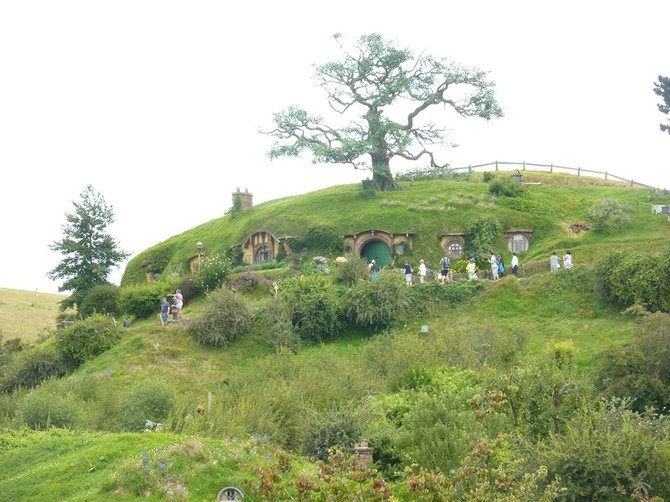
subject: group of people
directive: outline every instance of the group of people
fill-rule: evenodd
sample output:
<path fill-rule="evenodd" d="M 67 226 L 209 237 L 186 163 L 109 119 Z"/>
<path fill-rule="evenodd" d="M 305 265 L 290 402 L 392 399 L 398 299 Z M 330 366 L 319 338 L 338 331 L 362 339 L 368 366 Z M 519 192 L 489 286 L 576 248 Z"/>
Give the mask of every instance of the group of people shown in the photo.
<path fill-rule="evenodd" d="M 170 311 L 172 310 L 173 317 L 173 321 L 177 321 L 181 319 L 182 315 L 183 301 L 183 296 L 179 288 L 175 293 L 170 295 L 166 295 L 162 300 L 161 309 L 161 318 L 162 324 L 167 323 L 169 316 Z M 168 297 L 172 297 L 173 301 L 172 305 L 168 302 Z"/>
<path fill-rule="evenodd" d="M 502 254 L 497 254 L 492 251 L 488 260 L 491 268 L 491 276 L 492 280 L 498 280 L 504 276 L 507 272 Z M 446 255 L 440 260 L 438 278 L 442 284 L 449 281 L 451 277 L 450 273 L 450 259 Z M 474 257 L 469 259 L 465 269 L 468 280 L 479 279 L 476 259 Z M 403 267 L 405 282 L 410 287 L 413 281 L 413 268 L 407 260 Z M 509 270 L 514 276 L 518 276 L 519 272 L 519 259 L 517 253 L 513 251 Z M 418 275 L 419 283 L 424 283 L 428 272 L 425 262 L 422 258 L 419 262 Z M 556 272 L 561 266 L 557 252 L 553 252 L 550 259 L 550 266 L 551 272 Z M 563 268 L 569 269 L 573 268 L 573 264 L 571 251 L 568 249 L 562 259 L 562 264 Z M 368 266 L 368 271 L 374 278 L 379 276 L 379 267 L 373 258 Z"/>
<path fill-rule="evenodd" d="M 550 258 L 550 268 L 551 272 L 557 272 L 561 267 L 558 256 L 554 250 Z M 573 267 L 572 255 L 570 250 L 567 250 L 562 259 L 563 264 L 563 268 L 568 269 L 572 269 Z"/>

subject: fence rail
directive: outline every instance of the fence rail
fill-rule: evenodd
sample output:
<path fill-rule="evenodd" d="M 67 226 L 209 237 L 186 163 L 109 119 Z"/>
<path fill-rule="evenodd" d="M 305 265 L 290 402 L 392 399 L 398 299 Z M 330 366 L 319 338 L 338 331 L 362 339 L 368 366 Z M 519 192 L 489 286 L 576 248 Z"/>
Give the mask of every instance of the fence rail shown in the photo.
<path fill-rule="evenodd" d="M 496 171 L 508 169 L 508 166 L 520 166 L 510 168 L 513 169 L 525 171 L 527 167 L 548 169 L 551 174 L 557 170 L 574 171 L 578 177 L 583 173 L 595 174 L 604 176 L 605 181 L 611 178 L 628 183 L 631 186 L 638 186 L 648 188 L 655 188 L 642 183 L 617 176 L 606 171 L 605 172 L 587 169 L 579 167 L 576 168 L 551 164 L 543 164 L 524 162 L 512 162 L 494 161 L 496 162 L 458 167 L 450 167 L 449 169 L 454 171 L 467 170 L 471 172 L 476 169 L 494 166 Z"/>

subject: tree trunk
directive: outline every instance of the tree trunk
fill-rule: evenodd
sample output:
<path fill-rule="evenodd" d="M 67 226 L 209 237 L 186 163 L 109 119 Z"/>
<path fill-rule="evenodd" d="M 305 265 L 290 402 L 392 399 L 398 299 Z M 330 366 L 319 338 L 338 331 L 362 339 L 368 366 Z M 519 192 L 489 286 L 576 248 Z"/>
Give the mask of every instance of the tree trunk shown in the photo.
<path fill-rule="evenodd" d="M 373 179 L 379 191 L 393 191 L 399 189 L 391 173 L 389 163 L 386 159 L 381 162 L 377 162 L 373 158 Z"/>

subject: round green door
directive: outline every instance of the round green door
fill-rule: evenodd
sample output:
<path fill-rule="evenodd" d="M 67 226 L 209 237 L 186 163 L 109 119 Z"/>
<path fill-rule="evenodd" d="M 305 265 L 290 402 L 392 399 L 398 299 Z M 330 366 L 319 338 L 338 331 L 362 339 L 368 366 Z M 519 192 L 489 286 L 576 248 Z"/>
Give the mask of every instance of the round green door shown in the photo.
<path fill-rule="evenodd" d="M 365 244 L 360 255 L 369 263 L 373 259 L 375 259 L 378 266 L 384 267 L 391 257 L 391 249 L 382 241 L 374 240 Z"/>

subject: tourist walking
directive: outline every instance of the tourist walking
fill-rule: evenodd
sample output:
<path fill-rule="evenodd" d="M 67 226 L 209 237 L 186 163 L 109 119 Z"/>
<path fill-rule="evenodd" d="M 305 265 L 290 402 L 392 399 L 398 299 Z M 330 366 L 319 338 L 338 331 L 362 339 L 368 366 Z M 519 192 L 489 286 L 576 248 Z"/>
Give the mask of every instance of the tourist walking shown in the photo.
<path fill-rule="evenodd" d="M 477 272 L 475 257 L 471 257 L 469 262 L 466 266 L 466 271 L 468 279 L 469 280 L 479 279 L 476 273 L 476 270 Z"/>
<path fill-rule="evenodd" d="M 498 260 L 495 254 L 492 251 L 489 261 L 491 268 L 492 280 L 498 280 L 499 278 L 499 265 Z"/>
<path fill-rule="evenodd" d="M 440 262 L 440 267 L 439 278 L 442 284 L 444 284 L 448 279 L 450 264 L 450 260 L 446 255 L 444 256 L 443 256 Z"/>
<path fill-rule="evenodd" d="M 558 255 L 557 257 L 556 252 L 553 252 L 550 258 L 550 269 L 552 273 L 557 272 L 560 267 Z"/>
<path fill-rule="evenodd" d="M 566 269 L 572 269 L 573 267 L 572 257 L 570 249 L 569 251 L 568 249 L 563 257 L 563 267 Z"/>
<path fill-rule="evenodd" d="M 424 283 L 427 272 L 427 269 L 425 263 L 423 259 L 421 259 L 420 262 L 418 271 L 419 281 L 420 283 Z"/>
<path fill-rule="evenodd" d="M 407 262 L 405 262 L 404 267 L 405 283 L 409 286 L 413 285 L 412 284 L 412 277 L 413 271 L 411 265 Z"/>
<path fill-rule="evenodd" d="M 519 263 L 518 257 L 516 253 L 513 253 L 511 262 L 512 272 L 514 276 L 518 277 Z"/>

